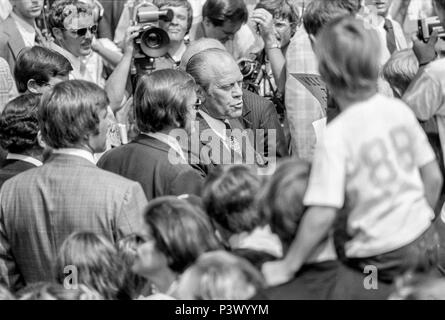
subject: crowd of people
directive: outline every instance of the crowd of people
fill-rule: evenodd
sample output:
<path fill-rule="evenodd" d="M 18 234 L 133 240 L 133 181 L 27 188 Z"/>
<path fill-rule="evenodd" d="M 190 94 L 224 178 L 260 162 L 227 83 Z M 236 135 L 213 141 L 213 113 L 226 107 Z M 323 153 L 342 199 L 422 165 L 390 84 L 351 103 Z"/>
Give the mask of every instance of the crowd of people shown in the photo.
<path fill-rule="evenodd" d="M 384 0 L 0 0 L 0 299 L 41 300 L 175 300 L 242 300 L 445 299 L 445 191 L 443 187 L 445 138 L 445 32 L 441 35 L 438 26 L 445 26 L 445 0 Z M 417 35 L 417 20 L 437 17 L 427 37 Z"/>

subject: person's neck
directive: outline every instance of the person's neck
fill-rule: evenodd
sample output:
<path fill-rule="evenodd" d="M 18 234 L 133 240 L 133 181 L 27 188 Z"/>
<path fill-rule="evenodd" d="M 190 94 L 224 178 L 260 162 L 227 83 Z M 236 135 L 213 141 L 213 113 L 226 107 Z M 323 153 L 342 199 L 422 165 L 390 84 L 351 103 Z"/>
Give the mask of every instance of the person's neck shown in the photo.
<path fill-rule="evenodd" d="M 184 44 L 184 40 L 180 40 L 182 41 L 174 41 L 170 42 L 170 44 L 168 52 L 171 57 L 175 56 L 179 56 L 176 54 L 179 53 L 182 48 Z M 181 58 L 180 56 L 179 58 Z"/>
<path fill-rule="evenodd" d="M 24 152 L 22 152 L 22 155 L 31 157 L 36 159 L 42 162 L 43 162 L 43 153 L 44 149 L 40 148 L 33 148 L 35 149 L 28 150 Z"/>
<path fill-rule="evenodd" d="M 24 16 L 19 12 L 17 10 L 13 10 L 14 14 L 15 14 L 20 18 L 30 25 L 30 26 L 35 27 L 35 19 L 33 18 L 29 18 Z"/>
<path fill-rule="evenodd" d="M 335 95 L 335 100 L 342 111 L 344 111 L 347 109 L 351 106 L 357 103 L 369 100 L 373 97 L 378 93 L 376 88 L 375 88 L 357 98 L 352 98 L 342 95 Z"/>
<path fill-rule="evenodd" d="M 164 268 L 149 277 L 149 280 L 156 286 L 157 290 L 161 293 L 167 293 L 167 292 L 173 283 L 177 278 L 177 275 L 169 268 Z"/>

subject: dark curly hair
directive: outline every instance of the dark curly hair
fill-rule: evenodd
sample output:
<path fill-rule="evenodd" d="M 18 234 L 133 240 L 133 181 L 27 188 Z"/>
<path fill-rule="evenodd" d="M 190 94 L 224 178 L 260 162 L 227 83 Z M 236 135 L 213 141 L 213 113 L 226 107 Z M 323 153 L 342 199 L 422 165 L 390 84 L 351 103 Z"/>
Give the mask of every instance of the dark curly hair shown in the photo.
<path fill-rule="evenodd" d="M 0 117 L 0 145 L 9 152 L 21 154 L 39 146 L 37 138 L 39 127 L 37 112 L 38 106 L 40 102 L 40 95 L 27 94 L 17 97 L 8 103 Z"/>
<path fill-rule="evenodd" d="M 48 15 L 48 22 L 51 32 L 53 28 L 64 29 L 64 21 L 67 17 L 73 13 L 82 14 L 93 14 L 92 8 L 87 4 L 77 0 L 55 0 L 51 5 Z"/>

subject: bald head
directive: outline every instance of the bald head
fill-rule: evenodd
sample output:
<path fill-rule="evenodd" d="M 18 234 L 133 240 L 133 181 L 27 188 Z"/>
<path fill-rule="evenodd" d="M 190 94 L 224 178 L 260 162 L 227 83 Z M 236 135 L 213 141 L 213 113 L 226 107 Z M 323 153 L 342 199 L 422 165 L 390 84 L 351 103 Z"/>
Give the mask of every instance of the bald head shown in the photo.
<path fill-rule="evenodd" d="M 187 64 L 192 57 L 199 53 L 208 49 L 217 49 L 224 50 L 225 52 L 226 49 L 223 44 L 219 41 L 215 39 L 211 38 L 202 38 L 192 42 L 184 53 L 181 60 L 180 67 L 179 65 L 180 70 L 185 71 L 186 69 Z"/>

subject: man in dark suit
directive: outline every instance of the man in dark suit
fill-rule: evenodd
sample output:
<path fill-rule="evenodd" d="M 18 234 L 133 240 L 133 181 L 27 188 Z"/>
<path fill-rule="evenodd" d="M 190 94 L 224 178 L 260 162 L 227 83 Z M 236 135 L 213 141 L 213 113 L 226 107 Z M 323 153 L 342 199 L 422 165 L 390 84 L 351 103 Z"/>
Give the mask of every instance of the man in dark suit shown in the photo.
<path fill-rule="evenodd" d="M 54 149 L 53 155 L 43 166 L 26 171 L 7 181 L 0 191 L 0 281 L 4 281 L 13 291 L 29 283 L 53 280 L 53 260 L 64 239 L 75 231 L 91 231 L 103 235 L 114 242 L 132 233 L 139 232 L 147 202 L 141 186 L 137 183 L 97 168 L 94 162 L 93 153 L 104 152 L 106 145 L 106 136 L 109 125 L 106 118 L 108 101 L 106 93 L 95 84 L 83 81 L 67 81 L 56 84 L 51 91 L 44 94 L 38 113 L 43 140 Z"/>
<path fill-rule="evenodd" d="M 22 172 L 42 165 L 43 151 L 43 142 L 39 139 L 38 134 L 39 126 L 38 128 L 37 110 L 40 100 L 40 96 L 32 94 L 26 94 L 18 97 L 7 104 L 0 117 L 0 146 L 7 150 L 8 152 L 4 159 L 0 161 L 0 188 L 5 181 Z"/>
<path fill-rule="evenodd" d="M 148 200 L 163 196 L 189 194 L 200 195 L 203 181 L 203 174 L 186 163 L 187 158 L 183 153 L 181 146 L 175 138 L 175 132 L 180 133 L 188 141 L 188 135 L 191 130 L 191 122 L 194 118 L 196 100 L 195 83 L 193 79 L 183 71 L 164 69 L 155 72 L 147 76 L 142 77 L 136 89 L 134 98 L 135 106 L 136 123 L 141 133 L 134 141 L 127 145 L 119 147 L 108 152 L 99 161 L 99 167 L 105 169 L 141 183 Z"/>
<path fill-rule="evenodd" d="M 277 137 L 277 131 L 283 132 L 281 128 L 264 128 L 267 134 L 268 144 L 268 149 L 257 143 L 264 140 L 264 132 L 260 126 L 261 111 L 253 107 L 249 110 L 245 106 L 244 96 L 246 96 L 242 89 L 243 77 L 234 59 L 227 51 L 213 48 L 202 51 L 192 56 L 186 65 L 187 72 L 193 76 L 200 88 L 199 93 L 204 103 L 199 112 L 197 118 L 199 125 L 199 139 L 202 147 L 199 151 L 201 164 L 207 165 L 233 164 L 246 164 L 262 166 L 269 160 L 276 158 L 276 153 L 277 139 L 272 139 Z M 260 100 L 247 95 L 251 102 Z M 210 155 L 210 164 L 208 159 L 204 159 L 206 154 Z"/>
<path fill-rule="evenodd" d="M 45 41 L 40 31 L 36 25 L 35 19 L 40 16 L 43 8 L 44 2 L 43 0 L 17 0 L 11 2 L 13 6 L 13 10 L 9 16 L 0 25 L 0 57 L 4 58 L 8 63 L 12 72 L 14 69 L 16 59 L 18 55 L 23 48 L 28 46 L 31 47 L 35 45 L 44 45 Z"/>

